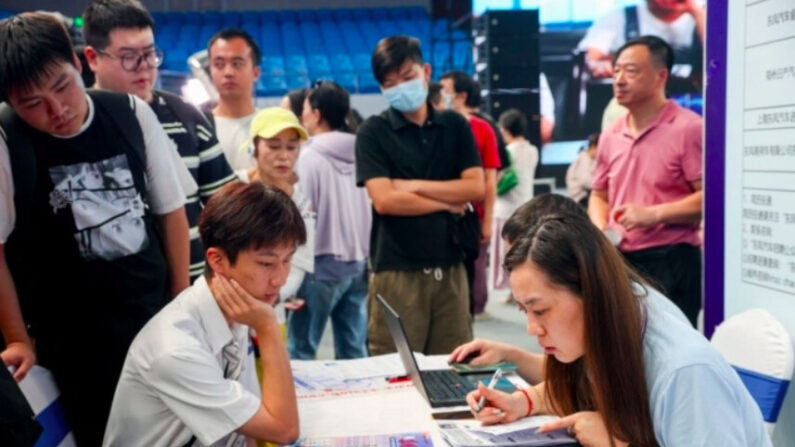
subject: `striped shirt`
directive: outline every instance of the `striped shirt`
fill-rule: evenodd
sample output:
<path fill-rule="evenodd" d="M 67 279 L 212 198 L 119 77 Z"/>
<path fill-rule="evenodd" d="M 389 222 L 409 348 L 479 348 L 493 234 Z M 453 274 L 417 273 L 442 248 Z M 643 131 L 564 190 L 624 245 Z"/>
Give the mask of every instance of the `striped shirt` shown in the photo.
<path fill-rule="evenodd" d="M 236 178 L 228 164 L 214 132 L 204 116 L 197 108 L 186 103 L 186 108 L 193 112 L 195 136 L 191 136 L 185 123 L 179 121 L 177 115 L 167 104 L 162 95 L 154 91 L 151 105 L 163 128 L 175 146 L 183 161 L 199 187 L 198 192 L 186 197 L 185 208 L 190 229 L 190 272 L 191 282 L 204 271 L 205 253 L 199 237 L 198 222 L 201 211 L 204 205 L 215 192 L 223 186 Z"/>

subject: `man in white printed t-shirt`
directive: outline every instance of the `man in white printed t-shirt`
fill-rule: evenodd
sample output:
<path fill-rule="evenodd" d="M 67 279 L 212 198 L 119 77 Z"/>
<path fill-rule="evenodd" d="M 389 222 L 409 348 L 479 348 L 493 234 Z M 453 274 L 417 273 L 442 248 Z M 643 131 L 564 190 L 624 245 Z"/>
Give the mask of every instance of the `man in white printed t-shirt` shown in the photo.
<path fill-rule="evenodd" d="M 208 54 L 210 61 L 210 72 L 213 83 L 219 94 L 218 104 L 212 111 L 217 136 L 229 164 L 233 171 L 251 168 L 255 164 L 249 137 L 249 128 L 256 112 L 254 101 L 254 86 L 260 74 L 261 51 L 255 40 L 245 31 L 233 28 L 221 30 L 210 39 L 208 46 Z"/>
<path fill-rule="evenodd" d="M 51 371 L 60 390 L 60 405 L 78 444 L 82 445 L 100 444 L 115 387 L 128 348 L 138 330 L 169 301 L 188 286 L 188 228 L 184 205 L 187 190 L 196 186 L 149 106 L 132 95 L 85 89 L 80 75 L 81 65 L 73 50 L 67 30 L 59 20 L 46 13 L 21 13 L 0 23 L 0 100 L 9 104 L 0 106 L 0 239 L 4 258 L 0 267 L 0 327 L 9 344 L 2 354 L 3 361 L 18 368 L 18 380 L 35 358 L 25 333 L 26 325 L 36 343 L 38 362 Z"/>
<path fill-rule="evenodd" d="M 210 199 L 203 210 L 199 223 L 201 238 L 206 251 L 206 273 L 147 323 L 132 343 L 116 390 L 103 446 L 243 446 L 250 440 L 262 440 L 282 444 L 293 443 L 299 434 L 297 407 L 289 360 L 273 307 L 290 270 L 290 260 L 298 245 L 306 243 L 306 231 L 300 211 L 289 197 L 279 190 L 258 182 L 247 184 L 235 181 L 225 186 Z M 263 364 L 261 390 L 257 380 L 250 331 L 255 333 Z"/>
<path fill-rule="evenodd" d="M 630 39 L 643 35 L 654 35 L 660 37 L 674 48 L 676 64 L 692 64 L 699 65 L 705 36 L 706 13 L 703 6 L 703 0 L 647 0 L 635 6 L 617 9 L 594 21 L 584 37 L 578 45 L 578 49 L 586 52 L 586 64 L 591 75 L 598 78 L 612 77 L 612 57 L 619 48 Z M 687 67 L 682 65 L 674 67 L 672 75 L 685 78 L 699 74 L 691 72 L 701 67 Z"/>

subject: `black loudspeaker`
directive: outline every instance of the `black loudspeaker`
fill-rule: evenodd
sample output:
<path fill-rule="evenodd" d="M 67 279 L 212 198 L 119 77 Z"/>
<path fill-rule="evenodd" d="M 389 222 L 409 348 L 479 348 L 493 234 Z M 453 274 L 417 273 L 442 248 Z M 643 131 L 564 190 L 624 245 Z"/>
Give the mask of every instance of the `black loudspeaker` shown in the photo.
<path fill-rule="evenodd" d="M 496 119 L 506 110 L 514 108 L 524 113 L 528 121 L 528 140 L 540 148 L 540 121 L 539 86 L 540 64 L 538 10 L 511 10 L 509 11 L 488 11 L 476 20 L 473 28 L 475 49 L 474 56 L 475 75 L 481 87 L 485 110 Z"/>
<path fill-rule="evenodd" d="M 510 109 L 516 109 L 522 112 L 526 116 L 528 124 L 526 138 L 532 143 L 540 148 L 540 129 L 539 94 L 537 90 L 533 91 L 520 89 L 509 91 L 490 91 L 487 95 L 483 97 L 485 108 L 490 115 L 496 119 L 504 112 Z"/>

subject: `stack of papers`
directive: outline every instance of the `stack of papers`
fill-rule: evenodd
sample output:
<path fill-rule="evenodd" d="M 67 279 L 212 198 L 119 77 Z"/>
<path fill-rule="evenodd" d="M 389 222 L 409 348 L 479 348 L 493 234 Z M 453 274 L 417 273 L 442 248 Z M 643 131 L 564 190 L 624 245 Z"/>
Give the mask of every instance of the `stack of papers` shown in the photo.
<path fill-rule="evenodd" d="M 407 373 L 398 354 L 390 354 L 359 359 L 326 361 L 316 360 L 292 360 L 291 364 L 297 396 L 317 395 L 331 391 L 352 390 L 373 390 L 382 389 L 388 386 L 385 378 L 402 376 Z M 449 368 L 446 362 L 447 356 L 426 356 L 421 353 L 414 353 L 421 369 L 440 369 Z"/>
<path fill-rule="evenodd" d="M 402 434 L 380 435 L 367 435 L 357 436 L 335 437 L 300 438 L 292 447 L 432 447 L 433 445 L 429 434 L 417 433 L 400 433 Z"/>
<path fill-rule="evenodd" d="M 486 426 L 477 421 L 472 420 L 458 421 L 445 421 L 438 423 L 442 437 L 453 447 L 532 447 L 578 445 L 576 440 L 565 429 L 547 433 L 535 433 L 541 425 L 559 418 L 552 416 L 533 416 L 506 424 Z"/>

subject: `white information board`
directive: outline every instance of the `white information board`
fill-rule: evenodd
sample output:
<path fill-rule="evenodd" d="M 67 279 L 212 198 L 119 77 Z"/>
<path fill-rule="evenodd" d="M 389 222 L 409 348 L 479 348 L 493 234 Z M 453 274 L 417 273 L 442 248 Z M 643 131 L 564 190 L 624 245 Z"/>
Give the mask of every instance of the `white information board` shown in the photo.
<path fill-rule="evenodd" d="M 782 322 L 791 334 L 795 334 L 795 0 L 733 0 L 728 2 L 726 80 L 724 235 L 724 312 L 726 318 L 749 308 L 761 307 L 769 311 Z M 795 392 L 791 388 L 782 411 L 774 441 L 775 445 L 795 445 L 795 426 L 792 419 L 795 412 Z"/>

